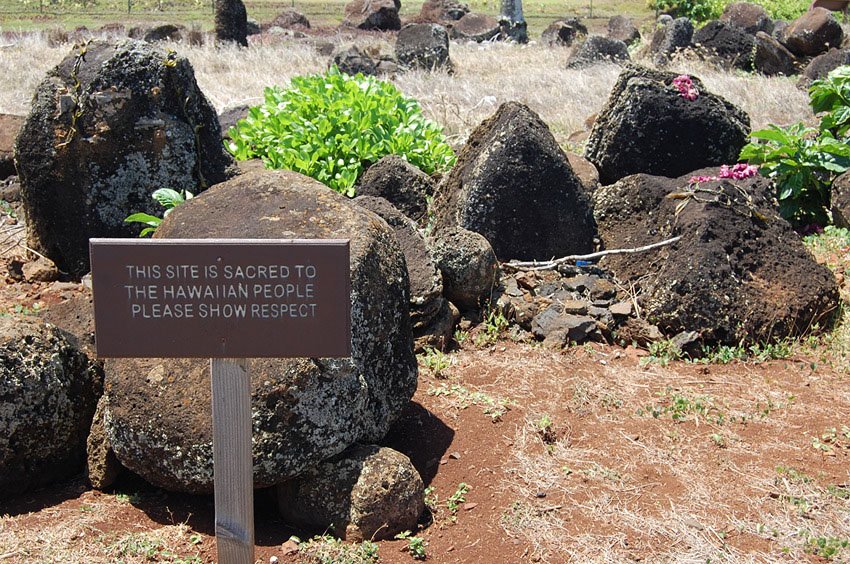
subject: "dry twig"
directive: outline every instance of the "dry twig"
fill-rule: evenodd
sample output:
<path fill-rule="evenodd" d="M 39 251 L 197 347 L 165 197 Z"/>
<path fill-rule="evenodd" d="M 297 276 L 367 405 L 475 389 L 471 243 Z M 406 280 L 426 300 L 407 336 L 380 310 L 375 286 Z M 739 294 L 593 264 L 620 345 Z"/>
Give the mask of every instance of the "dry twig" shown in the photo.
<path fill-rule="evenodd" d="M 683 237 L 681 235 L 663 241 L 640 247 L 624 249 L 614 249 L 583 255 L 572 255 L 563 257 L 549 261 L 511 261 L 502 265 L 504 267 L 519 271 L 533 271 L 552 270 L 565 263 L 581 260 L 592 260 L 611 255 L 620 254 L 632 254 L 651 250 L 675 243 Z"/>

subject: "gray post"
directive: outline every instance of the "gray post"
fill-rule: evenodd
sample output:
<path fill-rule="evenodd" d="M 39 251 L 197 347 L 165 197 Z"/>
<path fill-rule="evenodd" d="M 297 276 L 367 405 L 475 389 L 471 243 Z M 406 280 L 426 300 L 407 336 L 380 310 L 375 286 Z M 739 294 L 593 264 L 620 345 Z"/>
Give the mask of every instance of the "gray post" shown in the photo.
<path fill-rule="evenodd" d="M 527 25 L 523 15 L 522 0 L 501 0 L 500 18 L 499 19 L 502 32 L 508 38 L 519 43 L 524 43 L 528 42 Z"/>

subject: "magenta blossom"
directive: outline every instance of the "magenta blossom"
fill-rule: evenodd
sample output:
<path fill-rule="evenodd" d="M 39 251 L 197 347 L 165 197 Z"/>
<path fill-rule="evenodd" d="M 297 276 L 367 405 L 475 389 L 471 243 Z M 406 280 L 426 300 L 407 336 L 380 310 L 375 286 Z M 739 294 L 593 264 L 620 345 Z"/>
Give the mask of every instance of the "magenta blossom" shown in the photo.
<path fill-rule="evenodd" d="M 758 174 L 758 167 L 754 165 L 750 165 L 743 163 L 738 163 L 732 166 L 726 165 L 721 165 L 717 176 L 707 176 L 703 175 L 697 176 L 692 176 L 689 180 L 689 184 L 694 184 L 725 179 L 734 179 L 738 180 L 752 177 Z"/>
<path fill-rule="evenodd" d="M 672 84 L 679 92 L 680 96 L 690 101 L 696 100 L 699 96 L 699 92 L 693 84 L 691 77 L 683 74 L 678 76 L 673 80 Z"/>

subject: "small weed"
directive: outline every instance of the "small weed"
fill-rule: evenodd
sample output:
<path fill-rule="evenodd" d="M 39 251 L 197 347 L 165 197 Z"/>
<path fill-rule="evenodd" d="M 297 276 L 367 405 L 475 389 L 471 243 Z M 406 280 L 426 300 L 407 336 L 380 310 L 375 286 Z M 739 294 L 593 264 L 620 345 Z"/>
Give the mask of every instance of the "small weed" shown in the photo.
<path fill-rule="evenodd" d="M 692 397 L 673 391 L 669 386 L 666 390 L 658 393 L 661 403 L 656 405 L 649 405 L 638 411 L 638 415 L 648 414 L 657 419 L 668 414 L 674 422 L 682 422 L 687 420 L 692 416 L 695 423 L 699 424 L 700 417 L 716 424 L 722 424 L 725 419 L 724 415 L 715 407 L 713 397 L 702 395 L 697 395 Z"/>
<path fill-rule="evenodd" d="M 439 499 L 434 486 L 429 486 L 424 489 L 424 502 L 426 506 L 432 513 L 436 512 L 439 503 Z"/>
<path fill-rule="evenodd" d="M 476 405 L 483 408 L 483 413 L 488 416 L 495 422 L 500 421 L 502 416 L 509 410 L 509 400 L 502 398 L 496 398 L 480 391 L 472 391 L 461 385 L 454 384 L 450 385 L 443 383 L 436 387 L 432 387 L 427 393 L 432 396 L 437 397 L 451 397 L 457 400 L 459 409 L 465 409 L 472 405 Z"/>
<path fill-rule="evenodd" d="M 840 430 L 835 427 L 828 428 L 818 437 L 812 437 L 812 446 L 816 449 L 833 456 L 835 448 L 850 448 L 850 428 L 843 424 Z"/>
<path fill-rule="evenodd" d="M 119 539 L 111 548 L 116 564 L 123 564 L 127 562 L 134 562 L 141 558 L 145 561 L 179 564 L 198 564 L 202 562 L 198 554 L 185 557 L 181 557 L 167 547 L 163 541 L 142 533 L 130 533 Z"/>
<path fill-rule="evenodd" d="M 445 371 L 449 369 L 455 361 L 450 355 L 432 347 L 425 347 L 425 352 L 419 356 L 423 366 L 429 370 L 438 378 L 446 378 Z"/>
<path fill-rule="evenodd" d="M 534 424 L 537 433 L 545 444 L 550 445 L 554 444 L 557 440 L 557 435 L 555 431 L 553 422 L 548 414 L 543 414 Z"/>
<path fill-rule="evenodd" d="M 13 218 L 17 218 L 17 214 L 13 206 L 9 202 L 4 199 L 0 199 L 0 213 L 9 217 Z"/>
<path fill-rule="evenodd" d="M 641 359 L 641 365 L 654 364 L 662 366 L 666 366 L 672 361 L 680 360 L 684 358 L 684 353 L 672 340 L 668 339 L 650 343 L 649 348 L 649 356 L 645 357 Z"/>
<path fill-rule="evenodd" d="M 809 537 L 807 540 L 806 551 L 811 554 L 818 556 L 827 560 L 831 560 L 846 548 L 850 547 L 850 540 L 834 537 L 822 537 Z"/>
<path fill-rule="evenodd" d="M 320 564 L 369 564 L 379 562 L 378 545 L 370 541 L 364 541 L 360 543 L 346 543 L 330 535 L 323 535 L 314 537 L 303 543 L 299 544 L 298 550 L 300 554 L 308 558 L 310 562 L 316 562 Z"/>
<path fill-rule="evenodd" d="M 829 495 L 835 498 L 845 500 L 850 500 L 850 485 L 830 485 L 826 488 Z"/>
<path fill-rule="evenodd" d="M 726 448 L 727 445 L 725 437 L 723 435 L 716 433 L 710 434 L 710 438 L 714 444 L 720 448 Z"/>
<path fill-rule="evenodd" d="M 804 484 L 812 483 L 813 479 L 806 474 L 793 468 L 780 465 L 775 468 L 776 472 L 781 476 L 787 479 L 793 483 Z"/>
<path fill-rule="evenodd" d="M 424 560 L 427 558 L 425 541 L 421 537 L 415 536 L 409 530 L 398 534 L 394 538 L 398 540 L 407 540 L 407 550 L 413 559 L 418 560 Z"/>
<path fill-rule="evenodd" d="M 507 319 L 500 310 L 490 309 L 487 314 L 483 324 L 483 329 L 476 334 L 474 338 L 474 344 L 479 347 L 487 346 L 496 342 L 502 333 L 508 329 L 509 323 Z"/>
<path fill-rule="evenodd" d="M 460 329 L 456 329 L 453 336 L 455 341 L 458 345 L 462 345 L 469 337 L 469 331 L 464 330 Z"/>
<path fill-rule="evenodd" d="M 469 485 L 463 482 L 461 482 L 454 493 L 447 499 L 446 504 L 447 507 L 452 516 L 455 517 L 461 504 L 466 502 L 465 496 L 471 489 Z"/>

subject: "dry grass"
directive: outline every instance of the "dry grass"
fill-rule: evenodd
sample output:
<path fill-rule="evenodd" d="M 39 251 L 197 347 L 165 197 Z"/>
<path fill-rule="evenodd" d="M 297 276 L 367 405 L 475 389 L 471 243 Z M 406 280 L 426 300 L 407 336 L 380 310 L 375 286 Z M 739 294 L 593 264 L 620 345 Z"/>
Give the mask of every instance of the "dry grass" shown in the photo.
<path fill-rule="evenodd" d="M 564 69 L 569 50 L 548 48 L 535 44 L 520 46 L 498 44 L 452 44 L 452 55 L 456 68 L 455 74 L 415 72 L 399 75 L 393 80 L 405 93 L 419 100 L 427 116 L 443 125 L 452 143 L 461 144 L 477 124 L 493 113 L 501 103 L 512 100 L 523 102 L 540 114 L 561 144 L 569 147 L 569 134 L 586 129 L 585 121 L 602 108 L 619 71 L 615 65 L 602 65 L 582 71 Z M 255 104 L 261 101 L 263 88 L 274 84 L 285 85 L 292 76 L 323 71 L 328 62 L 308 42 L 292 42 L 272 45 L 254 45 L 248 49 L 199 47 L 170 45 L 193 63 L 199 85 L 218 110 L 238 104 Z M 791 79 L 759 77 L 715 70 L 699 62 L 679 61 L 674 70 L 698 75 L 711 90 L 739 105 L 750 114 L 755 129 L 771 123 L 787 123 L 810 115 L 806 96 Z M 0 89 L 0 112 L 26 115 L 35 88 L 45 73 L 68 53 L 71 46 L 51 47 L 38 37 L 27 37 L 0 50 L 0 71 L 17 79 L 5 81 Z M 382 38 L 351 39 L 342 36 L 328 38 L 338 44 L 353 42 L 375 44 L 384 51 L 392 52 L 392 45 Z"/>

